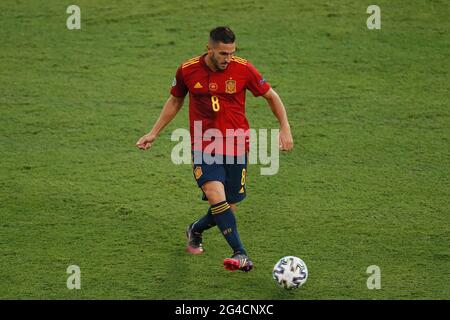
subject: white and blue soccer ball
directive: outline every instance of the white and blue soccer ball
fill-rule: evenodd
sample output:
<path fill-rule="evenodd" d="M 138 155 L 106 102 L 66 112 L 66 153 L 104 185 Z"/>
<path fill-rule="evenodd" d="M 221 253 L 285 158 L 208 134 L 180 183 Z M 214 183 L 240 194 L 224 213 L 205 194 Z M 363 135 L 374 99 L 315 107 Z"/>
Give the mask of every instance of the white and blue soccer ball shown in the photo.
<path fill-rule="evenodd" d="M 285 256 L 278 261 L 275 265 L 272 272 L 273 278 L 278 284 L 286 289 L 291 289 L 298 288 L 304 284 L 307 280 L 308 276 L 308 270 L 306 265 L 304 261 L 298 257 L 292 256 Z"/>

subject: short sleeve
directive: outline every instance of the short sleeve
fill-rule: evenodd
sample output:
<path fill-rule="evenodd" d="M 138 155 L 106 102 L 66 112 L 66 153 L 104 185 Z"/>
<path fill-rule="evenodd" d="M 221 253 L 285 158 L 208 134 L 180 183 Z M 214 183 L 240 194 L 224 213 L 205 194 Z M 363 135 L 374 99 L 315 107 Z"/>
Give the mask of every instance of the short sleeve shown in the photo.
<path fill-rule="evenodd" d="M 263 95 L 270 89 L 270 86 L 255 67 L 249 62 L 247 64 L 248 75 L 247 78 L 247 83 L 246 88 L 252 92 L 252 93 L 255 97 Z"/>
<path fill-rule="evenodd" d="M 182 72 L 182 67 L 180 66 L 177 70 L 175 77 L 173 80 L 172 85 L 170 92 L 173 96 L 180 97 L 185 97 L 188 92 L 188 88 L 185 83 L 184 80 Z"/>

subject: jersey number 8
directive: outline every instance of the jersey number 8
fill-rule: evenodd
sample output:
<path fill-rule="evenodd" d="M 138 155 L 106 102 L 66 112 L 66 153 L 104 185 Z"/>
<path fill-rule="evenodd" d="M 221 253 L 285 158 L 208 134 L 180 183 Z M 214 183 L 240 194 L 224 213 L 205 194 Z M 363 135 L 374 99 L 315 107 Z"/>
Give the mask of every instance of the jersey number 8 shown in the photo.
<path fill-rule="evenodd" d="M 218 97 L 213 95 L 212 97 L 211 95 L 211 100 L 212 108 L 214 112 L 218 112 L 220 109 L 219 99 Z"/>

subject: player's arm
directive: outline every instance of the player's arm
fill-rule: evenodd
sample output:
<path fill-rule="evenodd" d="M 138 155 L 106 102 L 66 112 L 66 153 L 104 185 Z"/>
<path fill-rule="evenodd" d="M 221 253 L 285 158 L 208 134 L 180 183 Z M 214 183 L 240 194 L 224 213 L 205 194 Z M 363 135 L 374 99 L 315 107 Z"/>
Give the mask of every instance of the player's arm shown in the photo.
<path fill-rule="evenodd" d="M 278 94 L 271 88 L 262 96 L 267 100 L 267 101 L 273 113 L 278 120 L 280 124 L 279 141 L 281 150 L 290 151 L 293 147 L 293 140 L 289 123 L 287 115 L 286 110 L 282 101 Z"/>
<path fill-rule="evenodd" d="M 158 135 L 163 129 L 166 125 L 170 123 L 179 111 L 184 103 L 184 97 L 178 97 L 170 95 L 163 108 L 158 119 L 155 123 L 151 131 L 147 134 L 143 136 L 137 141 L 136 145 L 139 149 L 146 150 L 150 148 L 152 144 L 156 139 Z"/>

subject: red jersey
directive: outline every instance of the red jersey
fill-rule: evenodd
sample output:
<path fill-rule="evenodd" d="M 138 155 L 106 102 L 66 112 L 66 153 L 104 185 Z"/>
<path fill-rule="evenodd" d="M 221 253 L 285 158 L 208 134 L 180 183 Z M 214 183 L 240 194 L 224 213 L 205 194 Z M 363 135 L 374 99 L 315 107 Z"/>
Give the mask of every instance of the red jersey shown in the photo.
<path fill-rule="evenodd" d="M 178 69 L 170 93 L 177 97 L 184 97 L 189 91 L 189 113 L 191 142 L 194 151 L 212 151 L 207 148 L 213 141 L 218 142 L 217 137 L 220 132 L 223 148 L 215 149 L 215 153 L 238 156 L 249 150 L 249 124 L 245 114 L 245 105 L 246 89 L 250 90 L 255 97 L 265 94 L 271 87 L 252 64 L 246 60 L 238 57 L 233 57 L 225 70 L 213 71 L 205 64 L 206 54 L 186 61 Z M 230 141 L 234 141 L 232 149 L 225 145 Z M 217 139 L 211 139 L 207 136 L 211 136 Z"/>

